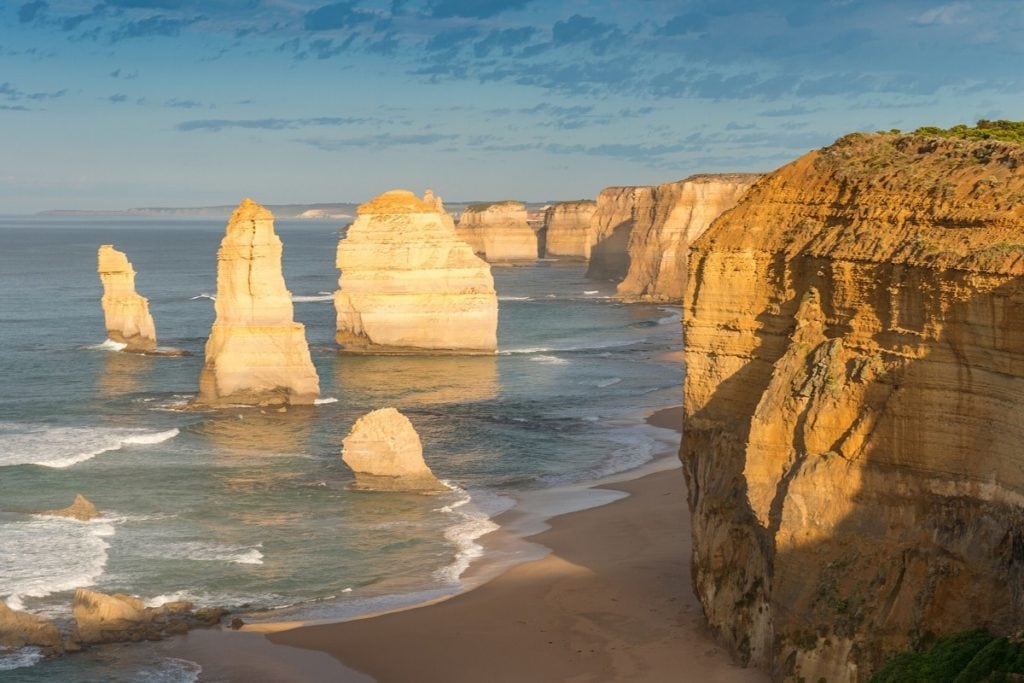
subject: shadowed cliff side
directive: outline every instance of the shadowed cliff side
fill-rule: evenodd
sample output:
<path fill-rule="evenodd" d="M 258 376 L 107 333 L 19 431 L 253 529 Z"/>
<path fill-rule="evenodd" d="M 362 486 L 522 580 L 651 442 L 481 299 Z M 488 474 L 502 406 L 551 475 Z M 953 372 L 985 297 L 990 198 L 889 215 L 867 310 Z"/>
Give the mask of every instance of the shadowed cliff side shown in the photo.
<path fill-rule="evenodd" d="M 686 360 L 684 461 L 694 525 L 694 586 L 713 630 L 746 662 L 770 670 L 777 679 L 864 681 L 892 650 L 925 644 L 937 636 L 983 625 L 1000 634 L 1016 631 L 1024 614 L 1024 510 L 1021 404 L 1024 390 L 1024 148 L 1008 143 L 890 135 L 851 135 L 801 158 L 762 180 L 692 246 L 685 308 Z"/>

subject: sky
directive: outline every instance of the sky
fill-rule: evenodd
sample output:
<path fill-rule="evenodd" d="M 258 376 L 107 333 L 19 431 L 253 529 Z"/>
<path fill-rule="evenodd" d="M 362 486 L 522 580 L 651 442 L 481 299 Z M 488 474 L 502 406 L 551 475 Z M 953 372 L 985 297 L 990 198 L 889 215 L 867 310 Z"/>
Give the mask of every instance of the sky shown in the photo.
<path fill-rule="evenodd" d="M 603 186 L 663 183 L 701 172 L 769 171 L 850 131 L 971 123 L 980 118 L 1024 119 L 1024 3 L 1020 0 L 613 0 L 346 0 L 6 0 L 0 13 L 0 213 L 27 213 L 56 208 L 107 209 L 234 204 L 247 195 L 263 203 L 362 202 L 390 188 L 432 189 L 448 201 L 508 199 L 540 201 L 594 197 Z"/>

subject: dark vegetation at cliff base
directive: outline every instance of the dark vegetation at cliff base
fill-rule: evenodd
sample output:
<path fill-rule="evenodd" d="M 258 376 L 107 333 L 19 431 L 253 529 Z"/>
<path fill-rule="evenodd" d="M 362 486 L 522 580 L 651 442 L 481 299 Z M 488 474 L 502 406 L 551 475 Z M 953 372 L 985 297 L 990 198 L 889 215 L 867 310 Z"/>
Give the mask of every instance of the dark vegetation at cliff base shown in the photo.
<path fill-rule="evenodd" d="M 893 657 L 884 668 L 871 678 L 871 683 L 997 683 L 1013 681 L 1024 681 L 1024 642 L 1017 638 L 997 637 L 982 628 L 940 638 L 929 650 L 916 653 L 902 653 Z"/>
<path fill-rule="evenodd" d="M 1024 143 L 1024 121 L 992 120 L 980 119 L 973 128 L 964 124 L 959 124 L 946 129 L 933 126 L 926 126 L 916 129 L 913 134 L 918 135 L 936 137 L 978 140 L 995 140 L 1020 143 Z"/>

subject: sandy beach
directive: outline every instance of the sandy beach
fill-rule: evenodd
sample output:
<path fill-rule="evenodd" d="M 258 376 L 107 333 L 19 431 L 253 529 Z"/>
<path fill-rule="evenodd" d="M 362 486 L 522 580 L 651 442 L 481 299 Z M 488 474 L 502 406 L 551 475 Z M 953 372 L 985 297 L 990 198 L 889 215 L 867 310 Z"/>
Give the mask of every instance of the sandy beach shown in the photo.
<path fill-rule="evenodd" d="M 678 467 L 605 487 L 629 493 L 627 497 L 603 506 L 560 516 L 549 521 L 550 529 L 530 538 L 553 551 L 542 559 L 517 565 L 486 584 L 440 603 L 343 623 L 303 626 L 265 636 L 276 645 L 331 654 L 346 666 L 381 682 L 422 681 L 476 682 L 481 681 L 659 681 L 748 682 L 768 680 L 761 673 L 734 665 L 705 630 L 699 604 L 689 588 L 690 524 L 682 473 Z M 648 420 L 656 426 L 677 429 L 682 422 L 679 408 L 659 411 Z M 344 680 L 337 669 L 332 680 Z"/>

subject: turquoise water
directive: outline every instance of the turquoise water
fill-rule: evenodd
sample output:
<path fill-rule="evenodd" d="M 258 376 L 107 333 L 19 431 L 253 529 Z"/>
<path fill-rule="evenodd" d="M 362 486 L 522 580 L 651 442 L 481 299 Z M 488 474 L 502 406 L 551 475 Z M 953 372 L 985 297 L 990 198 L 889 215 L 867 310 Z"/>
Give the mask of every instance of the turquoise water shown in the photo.
<path fill-rule="evenodd" d="M 678 403 L 683 369 L 658 357 L 681 346 L 678 309 L 616 303 L 613 284 L 585 281 L 581 263 L 549 262 L 493 269 L 500 301 L 499 354 L 494 357 L 340 356 L 333 342 L 336 226 L 321 222 L 278 222 L 278 232 L 285 244 L 284 269 L 321 381 L 322 404 L 281 413 L 254 408 L 185 413 L 179 409 L 194 393 L 213 312 L 215 253 L 225 225 L 221 221 L 49 220 L 0 219 L 0 378 L 0 597 L 12 607 L 66 619 L 74 587 L 135 594 L 154 605 L 173 598 L 232 608 L 248 619 L 340 618 L 459 590 L 461 573 L 482 552 L 475 539 L 495 526 L 489 517 L 510 507 L 522 492 L 585 481 L 638 466 L 663 447 L 665 434 L 642 423 L 650 409 Z M 405 412 L 421 435 L 426 461 L 455 490 L 438 497 L 348 491 L 352 477 L 339 458 L 341 440 L 358 416 L 389 404 Z M 192 357 L 137 356 L 106 350 L 95 252 L 104 242 L 126 251 L 138 272 L 137 289 L 150 300 L 160 344 L 191 351 Z M 0 676 L 14 680 L 192 680 L 195 672 L 188 662 L 146 660 L 119 652 L 115 657 L 105 650 L 13 669 L 34 660 L 31 651 L 0 656 Z M 68 505 L 81 492 L 104 513 L 89 523 L 31 514 Z"/>

